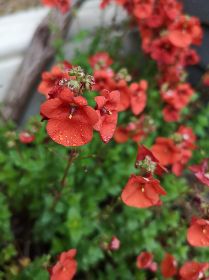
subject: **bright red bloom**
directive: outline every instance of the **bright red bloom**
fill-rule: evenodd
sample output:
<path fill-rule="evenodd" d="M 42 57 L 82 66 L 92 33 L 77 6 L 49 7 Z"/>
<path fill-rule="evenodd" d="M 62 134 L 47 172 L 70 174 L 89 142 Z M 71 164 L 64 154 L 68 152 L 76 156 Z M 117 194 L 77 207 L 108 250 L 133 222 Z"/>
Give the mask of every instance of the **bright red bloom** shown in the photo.
<path fill-rule="evenodd" d="M 207 185 L 209 188 L 209 158 L 207 158 L 203 160 L 201 164 L 197 165 L 190 166 L 189 168 L 194 174 L 199 181 L 205 185 Z"/>
<path fill-rule="evenodd" d="M 146 80 L 141 80 L 138 84 L 136 83 L 132 83 L 129 88 L 130 89 L 131 107 L 132 111 L 134 115 L 139 115 L 144 109 L 145 108 L 147 99 L 146 92 L 148 85 Z"/>
<path fill-rule="evenodd" d="M 54 86 L 58 86 L 59 84 L 59 83 L 62 79 L 69 78 L 68 74 L 62 70 L 59 66 L 53 66 L 50 72 L 43 72 L 42 75 L 42 80 L 40 84 L 39 83 L 38 91 L 43 94 L 48 98 L 49 96 L 48 97 L 49 92 L 53 89 Z"/>
<path fill-rule="evenodd" d="M 111 89 L 114 90 L 118 90 L 120 93 L 120 100 L 119 109 L 118 107 L 119 112 L 124 111 L 128 109 L 130 105 L 130 91 L 126 81 L 121 79 L 122 80 L 116 81 L 111 85 Z"/>
<path fill-rule="evenodd" d="M 70 8 L 71 4 L 71 0 L 41 0 L 43 4 L 50 7 L 54 7 L 60 10 L 63 14 L 68 12 Z"/>
<path fill-rule="evenodd" d="M 193 261 L 189 262 L 187 262 L 181 267 L 180 272 L 181 280 L 196 280 L 200 279 L 204 276 L 204 272 L 208 269 L 209 265 L 208 263 L 200 263 Z"/>
<path fill-rule="evenodd" d="M 89 58 L 89 62 L 92 68 L 97 69 L 105 69 L 109 67 L 111 64 L 112 66 L 113 61 L 107 52 L 99 52 Z"/>
<path fill-rule="evenodd" d="M 154 155 L 157 159 L 158 158 L 161 164 L 166 166 L 167 165 L 171 165 L 176 162 L 176 161 L 178 157 L 178 150 L 173 140 L 168 138 L 158 137 L 156 140 L 154 145 L 153 145 L 151 150 Z"/>
<path fill-rule="evenodd" d="M 118 110 L 120 102 L 120 93 L 119 91 L 115 91 L 109 92 L 104 90 L 102 93 L 102 96 L 98 96 L 94 98 L 97 104 L 96 111 L 97 112 L 99 117 L 99 121 L 95 124 L 94 128 L 99 131 L 101 137 L 104 143 L 108 143 L 113 136 L 114 133 L 116 128 L 118 116 Z"/>
<path fill-rule="evenodd" d="M 133 13 L 137 19 L 145 19 L 151 16 L 154 6 L 154 0 L 134 0 L 134 6 Z"/>
<path fill-rule="evenodd" d="M 180 120 L 180 110 L 178 109 L 176 109 L 170 105 L 168 105 L 164 107 L 163 112 L 163 116 L 165 121 L 168 122 L 175 122 Z"/>
<path fill-rule="evenodd" d="M 197 247 L 209 247 L 209 220 L 202 219 L 198 219 L 194 217 L 191 222 L 190 228 L 188 230 L 187 235 L 187 239 L 190 245 Z"/>
<path fill-rule="evenodd" d="M 77 263 L 75 259 L 74 258 L 77 252 L 76 253 L 76 249 L 72 249 L 70 250 L 62 253 L 58 259 L 58 261 L 50 270 L 50 280 L 72 280 L 76 273 L 77 269 Z"/>
<path fill-rule="evenodd" d="M 25 144 L 29 144 L 33 142 L 34 142 L 35 138 L 36 137 L 32 134 L 26 131 L 22 131 L 19 135 L 19 139 L 21 143 Z"/>
<path fill-rule="evenodd" d="M 127 184 L 123 190 L 122 193 L 121 197 L 123 202 L 127 205 L 132 207 L 141 208 L 147 208 L 153 206 L 157 206 L 161 205 L 162 202 L 160 200 L 160 195 L 166 195 L 166 193 L 164 189 L 160 186 L 160 182 L 152 177 L 147 178 L 139 176 L 133 175 L 131 175 Z"/>
<path fill-rule="evenodd" d="M 154 41 L 153 41 L 151 49 L 151 55 L 152 59 L 156 60 L 159 64 L 174 64 L 176 60 L 177 51 L 178 51 L 176 47 L 172 44 L 171 44 L 169 40 L 166 36 L 155 39 Z"/>
<path fill-rule="evenodd" d="M 64 146 L 80 146 L 86 144 L 91 141 L 93 134 L 93 129 L 94 125 L 98 122 L 98 115 L 94 109 L 87 105 L 86 99 L 80 96 L 75 97 L 71 91 L 67 88 L 63 88 L 58 97 L 45 101 L 41 106 L 41 114 L 44 118 L 48 120 L 47 127 L 46 127 L 48 134 L 52 139 L 54 141 Z"/>
<path fill-rule="evenodd" d="M 137 268 L 142 269 L 146 269 L 150 268 L 151 265 L 153 261 L 153 254 L 149 252 L 142 252 L 137 258 L 137 264 L 136 262 Z"/>
<path fill-rule="evenodd" d="M 166 254 L 164 257 L 164 258 L 161 263 L 161 272 L 164 278 L 169 278 L 174 276 L 175 274 L 176 276 L 177 270 L 177 263 L 175 258 L 171 254 L 167 253 Z"/>
<path fill-rule="evenodd" d="M 191 17 L 184 15 L 183 14 L 180 18 L 169 27 L 170 31 L 168 36 L 170 41 L 174 46 L 182 48 L 185 48 L 192 44 L 194 44 L 198 45 L 201 43 L 203 34 L 200 24 L 200 21 L 195 17 Z"/>
<path fill-rule="evenodd" d="M 110 90 L 112 90 L 112 84 L 114 83 L 113 81 L 114 73 L 111 69 L 107 68 L 109 69 L 104 69 L 96 70 L 94 73 L 94 77 L 95 81 L 94 90 L 101 91 L 105 89 Z"/>
<path fill-rule="evenodd" d="M 140 118 L 135 121 L 129 123 L 125 126 L 120 126 L 117 128 L 116 129 L 114 136 L 114 140 L 118 143 L 124 143 L 128 141 L 130 139 L 137 143 L 138 143 L 142 140 L 148 135 L 155 130 L 155 127 L 153 122 L 148 116 L 144 115 L 143 114 Z"/>
<path fill-rule="evenodd" d="M 182 4 L 178 2 L 175 0 L 160 0 L 160 7 L 163 8 L 164 11 L 166 15 L 170 21 L 174 21 L 175 19 L 179 17 L 182 11 Z"/>
<path fill-rule="evenodd" d="M 113 251 L 117 251 L 120 247 L 120 240 L 115 236 L 113 236 L 110 242 L 108 247 L 109 249 L 109 250 Z"/>
<path fill-rule="evenodd" d="M 151 151 L 144 146 L 139 146 L 138 151 L 138 152 L 135 165 L 137 167 L 141 161 L 147 160 L 152 164 L 154 165 L 154 173 L 159 174 L 157 175 L 162 175 L 163 173 L 167 171 L 167 169 L 160 164 L 159 160 L 155 157 Z"/>

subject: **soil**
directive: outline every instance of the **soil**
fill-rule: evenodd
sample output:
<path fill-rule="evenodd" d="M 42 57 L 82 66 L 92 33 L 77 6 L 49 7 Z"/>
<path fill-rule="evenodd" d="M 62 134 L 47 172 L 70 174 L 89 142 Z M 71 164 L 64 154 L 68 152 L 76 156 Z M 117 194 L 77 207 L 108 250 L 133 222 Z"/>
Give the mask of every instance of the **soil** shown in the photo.
<path fill-rule="evenodd" d="M 42 5 L 40 0 L 0 0 L 0 16 L 3 15 L 9 14 L 18 11 L 29 9 L 34 7 Z"/>

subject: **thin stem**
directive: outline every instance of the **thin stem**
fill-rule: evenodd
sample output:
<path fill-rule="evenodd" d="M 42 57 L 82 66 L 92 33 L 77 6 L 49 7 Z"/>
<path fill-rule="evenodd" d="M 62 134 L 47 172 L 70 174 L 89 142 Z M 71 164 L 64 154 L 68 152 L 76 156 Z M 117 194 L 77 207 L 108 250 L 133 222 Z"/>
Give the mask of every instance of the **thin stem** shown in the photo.
<path fill-rule="evenodd" d="M 64 188 L 66 184 L 66 180 L 69 172 L 69 170 L 71 166 L 74 161 L 78 156 L 78 152 L 74 149 L 73 148 L 70 152 L 67 164 L 65 169 L 64 172 L 63 176 L 60 182 L 61 189 L 55 193 L 53 205 L 52 204 L 52 208 L 53 210 L 59 200 L 61 196 L 62 192 L 62 191 Z"/>
<path fill-rule="evenodd" d="M 69 170 L 73 162 L 76 158 L 78 155 L 77 151 L 73 150 L 71 150 L 67 164 L 65 169 L 64 172 L 63 176 L 60 183 L 61 187 L 64 188 L 65 186 L 66 181 Z"/>

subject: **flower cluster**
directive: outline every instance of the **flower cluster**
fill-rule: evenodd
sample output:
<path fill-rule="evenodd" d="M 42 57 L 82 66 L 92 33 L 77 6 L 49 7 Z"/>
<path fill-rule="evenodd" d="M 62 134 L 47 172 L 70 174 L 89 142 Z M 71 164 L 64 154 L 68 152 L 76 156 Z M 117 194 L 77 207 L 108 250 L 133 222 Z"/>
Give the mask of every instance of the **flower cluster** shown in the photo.
<path fill-rule="evenodd" d="M 71 4 L 71 0 L 41 0 L 44 6 L 45 5 L 50 7 L 54 7 L 60 10 L 60 12 L 64 14 L 68 12 L 70 10 Z"/>
<path fill-rule="evenodd" d="M 105 89 L 111 91 L 116 91 L 116 90 L 120 91 L 120 98 L 119 111 L 121 112 L 130 109 L 135 116 L 137 116 L 142 113 L 145 108 L 147 101 L 147 96 L 146 91 L 147 93 L 148 84 L 146 80 L 140 80 L 137 84 L 136 82 L 128 83 L 131 81 L 131 77 L 128 73 L 126 69 L 121 69 L 118 73 L 114 72 L 112 68 L 110 67 L 113 61 L 106 52 L 102 52 L 96 54 L 89 59 L 90 64 L 93 69 L 93 75 L 95 80 L 95 84 L 94 89 L 99 92 L 101 92 Z"/>
<path fill-rule="evenodd" d="M 161 195 L 166 195 L 165 190 L 161 186 L 159 180 L 154 178 L 154 174 L 161 175 L 167 170 L 160 164 L 158 159 L 154 156 L 150 150 L 143 146 L 140 146 L 138 152 L 135 167 L 140 170 L 141 175 L 133 175 L 129 178 L 128 182 L 122 192 L 121 198 L 124 203 L 129 206 L 139 208 L 147 208 L 153 206 L 160 206 L 163 202 L 159 199 Z"/>
<path fill-rule="evenodd" d="M 202 279 L 206 280 L 205 272 L 207 271 L 209 267 L 209 263 L 199 263 L 195 261 L 189 261 L 185 262 L 178 270 L 178 266 L 177 261 L 174 256 L 168 253 L 166 253 L 163 259 L 160 264 L 160 271 L 163 277 L 163 279 L 165 279 L 173 277 L 178 277 L 174 279 L 187 280 L 197 280 Z M 138 269 L 147 269 L 153 272 L 156 272 L 158 268 L 156 263 L 153 261 L 154 257 L 152 253 L 150 252 L 141 252 L 141 253 L 137 258 L 137 262 L 136 264 Z"/>
<path fill-rule="evenodd" d="M 171 166 L 172 170 L 172 171 L 175 175 L 180 176 L 185 166 L 188 162 L 192 156 L 192 152 L 195 148 L 196 137 L 191 128 L 183 126 L 180 126 L 178 130 L 172 136 L 168 138 L 162 137 L 157 137 L 153 146 L 152 147 L 152 151 L 154 155 L 158 158 L 163 166 Z"/>
<path fill-rule="evenodd" d="M 128 141 L 130 139 L 135 142 L 138 143 L 144 140 L 149 134 L 155 130 L 155 128 L 154 121 L 147 115 L 141 115 L 139 118 L 134 120 L 130 122 L 126 125 L 121 125 L 117 127 L 115 132 L 114 135 L 114 140 L 118 143 L 124 143 Z"/>
<path fill-rule="evenodd" d="M 182 8 L 182 4 L 175 0 L 123 0 L 125 1 L 116 0 L 116 3 L 123 6 L 134 19 L 140 33 L 142 41 L 142 48 L 145 53 L 150 55 L 151 58 L 156 61 L 159 72 L 159 85 L 161 89 L 163 99 L 167 104 L 163 112 L 164 117 L 166 121 L 178 121 L 180 118 L 180 112 L 188 103 L 193 90 L 184 83 L 186 76 L 185 66 L 197 64 L 199 61 L 199 57 L 195 50 L 191 48 L 191 45 L 200 45 L 202 40 L 203 32 L 198 18 L 184 14 Z M 104 8 L 110 1 L 103 0 L 101 7 Z M 185 95 L 185 99 L 181 100 L 181 95 Z"/>
<path fill-rule="evenodd" d="M 78 67 L 74 67 L 65 62 L 63 65 L 55 66 L 52 68 L 51 72 L 46 72 L 42 74 L 42 80 L 38 88 L 41 93 L 45 95 L 47 99 L 41 106 L 41 114 L 43 119 L 47 121 L 47 132 L 51 139 L 64 146 L 81 146 L 86 144 L 92 140 L 94 130 L 98 131 L 104 143 L 109 142 L 115 131 L 117 123 L 119 106 L 120 104 L 120 92 L 117 90 L 111 91 L 105 90 L 101 91 L 101 96 L 95 96 L 96 108 L 89 107 L 87 100 L 84 96 L 85 93 L 91 90 L 94 84 L 94 78 L 84 72 L 82 68 Z"/>

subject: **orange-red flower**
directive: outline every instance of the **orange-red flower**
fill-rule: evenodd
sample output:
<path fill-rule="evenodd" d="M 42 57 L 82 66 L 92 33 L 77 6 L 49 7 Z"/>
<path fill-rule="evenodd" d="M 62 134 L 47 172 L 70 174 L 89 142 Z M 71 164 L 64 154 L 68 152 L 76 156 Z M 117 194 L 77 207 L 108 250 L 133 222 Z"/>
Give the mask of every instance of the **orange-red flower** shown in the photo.
<path fill-rule="evenodd" d="M 63 14 L 68 12 L 70 8 L 71 4 L 71 0 L 42 0 L 42 3 L 47 6 L 52 7 L 54 7 L 60 10 Z"/>
<path fill-rule="evenodd" d="M 190 245 L 197 247 L 209 247 L 209 220 L 194 218 L 193 216 L 190 227 L 188 230 L 187 235 L 187 239 Z"/>
<path fill-rule="evenodd" d="M 58 86 L 60 81 L 63 79 L 68 78 L 69 80 L 69 77 L 67 73 L 62 70 L 59 66 L 53 66 L 50 72 L 43 72 L 42 75 L 42 80 L 40 84 L 39 83 L 38 91 L 44 95 L 48 98 L 49 96 L 48 97 L 49 92 L 53 89 L 54 86 Z"/>
<path fill-rule="evenodd" d="M 137 268 L 142 269 L 146 269 L 150 268 L 151 265 L 153 261 L 153 254 L 149 252 L 141 252 L 141 253 L 137 258 L 137 264 L 136 262 Z"/>
<path fill-rule="evenodd" d="M 177 270 L 177 263 L 175 257 L 168 253 L 166 253 L 163 260 L 162 260 L 160 268 L 161 268 L 161 272 L 164 278 L 169 278 L 174 276 L 175 274 L 176 276 Z"/>
<path fill-rule="evenodd" d="M 133 175 L 131 175 L 126 186 L 125 187 L 122 192 L 121 198 L 124 203 L 129 206 L 139 208 L 147 208 L 153 206 L 158 206 L 162 204 L 161 200 L 160 199 L 160 195 L 166 195 L 166 193 L 164 189 L 160 186 L 160 182 L 152 177 L 151 176 L 147 178 L 139 176 Z"/>
<path fill-rule="evenodd" d="M 149 172 L 151 171 L 149 170 L 153 168 L 153 173 L 155 173 L 159 175 L 161 175 L 168 170 L 160 164 L 159 160 L 155 157 L 151 151 L 144 146 L 142 145 L 143 146 L 139 146 L 136 161 L 135 165 L 137 168 L 140 164 L 140 167 L 143 163 L 145 170 L 147 165 L 147 170 L 144 171 Z"/>
<path fill-rule="evenodd" d="M 109 92 L 104 90 L 101 96 L 97 96 L 96 95 L 95 100 L 97 104 L 96 110 L 97 114 L 98 112 L 99 120 L 94 127 L 95 129 L 99 131 L 101 137 L 104 143 L 108 143 L 113 136 L 114 133 L 116 128 L 118 116 L 118 110 L 120 102 L 120 93 L 119 91 L 115 91 Z"/>
<path fill-rule="evenodd" d="M 207 185 L 209 188 L 209 159 L 207 158 L 203 160 L 201 164 L 197 165 L 190 166 L 189 168 L 194 174 L 199 181 L 205 185 Z"/>
<path fill-rule="evenodd" d="M 154 0 L 134 0 L 134 6 L 133 13 L 137 19 L 145 19 L 151 16 L 154 6 Z"/>
<path fill-rule="evenodd" d="M 183 15 L 178 18 L 178 20 L 173 23 L 169 28 L 169 39 L 172 44 L 177 47 L 183 48 L 187 48 L 189 45 L 193 44 L 198 45 L 201 43 L 203 34 L 200 24 L 200 21 L 195 17 L 191 17 L 184 15 Z"/>
<path fill-rule="evenodd" d="M 209 263 L 200 263 L 193 261 L 188 261 L 182 266 L 179 273 L 181 278 L 181 280 L 197 280 L 203 278 L 204 274 L 204 273 L 209 267 Z"/>
<path fill-rule="evenodd" d="M 64 252 L 59 256 L 58 261 L 49 271 L 50 273 L 50 280 L 72 280 L 76 273 L 77 269 L 77 263 L 75 259 L 74 258 L 77 252 L 76 249 L 71 249 L 70 251 Z"/>
<path fill-rule="evenodd" d="M 99 52 L 89 58 L 89 62 L 92 68 L 95 69 L 105 69 L 109 67 L 111 64 L 112 66 L 113 61 L 107 52 Z"/>
<path fill-rule="evenodd" d="M 148 85 L 146 80 L 142 80 L 138 83 L 132 83 L 129 88 L 130 92 L 131 104 L 131 108 L 134 115 L 139 115 L 144 109 L 146 105 L 147 97 L 146 92 Z"/>
<path fill-rule="evenodd" d="M 48 134 L 52 139 L 54 141 L 64 146 L 80 146 L 86 144 L 91 141 L 93 134 L 93 129 L 94 125 L 98 122 L 98 115 L 94 109 L 87 105 L 86 99 L 80 96 L 75 97 L 71 91 L 67 88 L 63 88 L 63 89 L 56 98 L 50 99 L 44 102 L 41 106 L 41 114 L 47 121 L 47 127 L 46 127 Z"/>
<path fill-rule="evenodd" d="M 153 145 L 151 150 L 155 157 L 158 158 L 161 164 L 166 166 L 167 165 L 171 165 L 176 162 L 178 154 L 178 150 L 173 140 L 168 138 L 160 137 L 159 136 L 156 140 L 154 145 Z"/>

